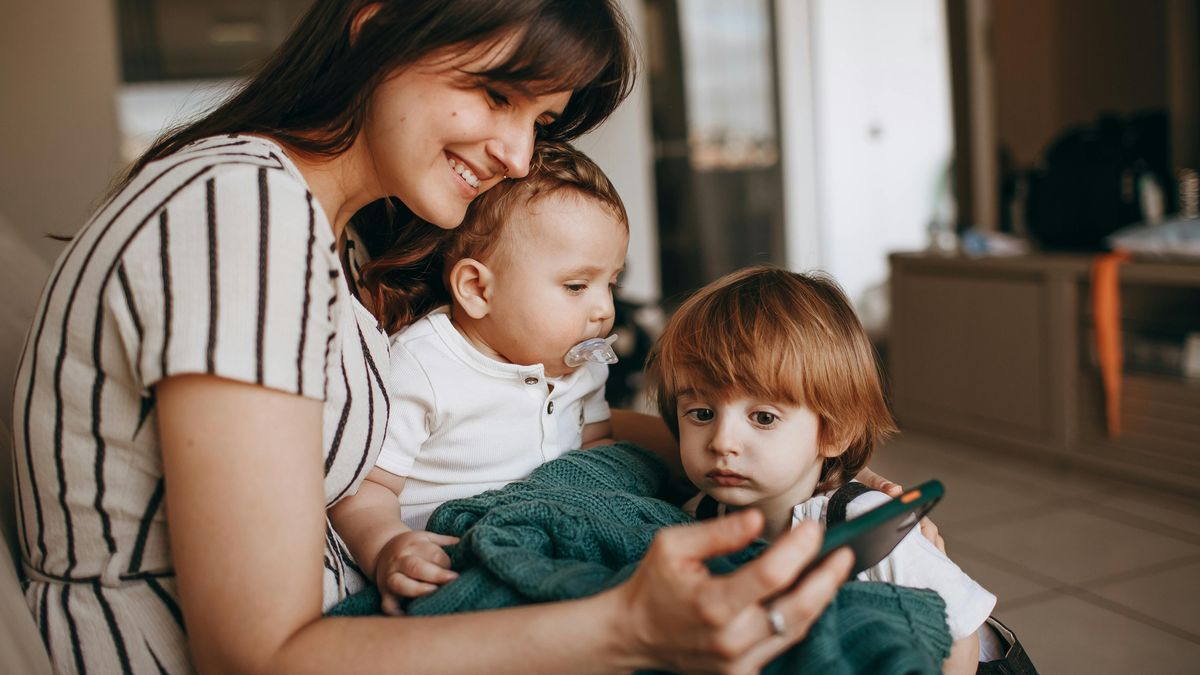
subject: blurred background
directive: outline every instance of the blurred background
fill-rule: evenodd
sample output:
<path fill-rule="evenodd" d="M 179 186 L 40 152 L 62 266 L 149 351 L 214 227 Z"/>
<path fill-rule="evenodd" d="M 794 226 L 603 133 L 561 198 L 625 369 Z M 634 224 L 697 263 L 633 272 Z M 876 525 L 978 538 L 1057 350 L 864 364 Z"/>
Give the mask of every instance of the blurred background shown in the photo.
<path fill-rule="evenodd" d="M 885 359 L 890 395 L 905 434 L 882 451 L 876 469 L 903 482 L 942 477 L 949 495 L 939 514 L 953 557 L 1001 597 L 999 613 L 1015 627 L 1043 672 L 1195 672 L 1200 649 L 1200 379 L 1200 247 L 1196 170 L 1200 165 L 1200 0 L 622 0 L 641 43 L 643 71 L 632 97 L 605 126 L 579 142 L 609 173 L 629 208 L 632 236 L 621 306 L 623 356 L 608 393 L 617 404 L 639 406 L 640 361 L 657 328 L 687 293 L 729 271 L 759 262 L 829 271 L 841 281 Z M 310 0 L 45 0 L 8 4 L 0 35 L 0 283 L 5 295 L 0 336 L 0 377 L 10 382 L 38 292 L 63 245 L 46 234 L 70 235 L 81 225 L 111 180 L 166 127 L 201 113 L 223 98 L 286 34 Z M 1133 253 L 1109 287 L 1092 282 L 1097 257 L 1114 247 Z M 1099 358 L 1097 335 L 1113 334 L 1122 344 L 1116 360 Z M 1097 296 L 1119 299 L 1119 315 L 1096 314 Z M 12 391 L 0 387 L 0 422 L 7 423 Z M 10 517 L 12 497 L 1 494 L 0 516 Z"/>

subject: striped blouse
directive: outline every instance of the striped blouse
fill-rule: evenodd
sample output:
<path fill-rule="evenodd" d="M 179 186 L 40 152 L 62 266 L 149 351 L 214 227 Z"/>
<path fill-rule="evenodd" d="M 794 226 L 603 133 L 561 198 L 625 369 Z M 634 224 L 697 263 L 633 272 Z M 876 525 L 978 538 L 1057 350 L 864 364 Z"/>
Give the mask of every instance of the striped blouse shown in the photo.
<path fill-rule="evenodd" d="M 204 139 L 148 165 L 86 224 L 57 262 L 44 292 L 21 358 L 14 402 L 14 446 L 20 543 L 28 585 L 25 594 L 58 672 L 191 672 L 170 559 L 154 386 L 161 378 L 184 373 L 207 373 L 324 401 L 325 497 L 328 505 L 356 489 L 380 450 L 390 406 L 381 373 L 386 372 L 388 343 L 375 318 L 350 294 L 330 225 L 297 169 L 277 145 L 255 136 L 229 136 Z M 324 590 L 326 608 L 365 583 L 327 521 Z"/>

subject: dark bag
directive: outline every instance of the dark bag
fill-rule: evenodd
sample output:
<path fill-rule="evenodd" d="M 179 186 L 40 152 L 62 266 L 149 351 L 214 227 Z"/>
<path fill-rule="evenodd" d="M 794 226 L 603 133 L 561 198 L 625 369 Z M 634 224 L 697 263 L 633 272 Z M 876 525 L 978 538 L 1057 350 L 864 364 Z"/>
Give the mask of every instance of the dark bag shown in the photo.
<path fill-rule="evenodd" d="M 1044 169 L 1031 174 L 1027 221 L 1030 234 L 1046 249 L 1098 251 L 1104 248 L 1104 238 L 1122 226 L 1142 220 L 1138 183 L 1143 174 L 1151 174 L 1169 196 L 1168 147 L 1168 119 L 1165 111 L 1152 111 L 1126 118 L 1103 116 L 1095 124 L 1068 129 L 1055 139 L 1044 152 Z"/>

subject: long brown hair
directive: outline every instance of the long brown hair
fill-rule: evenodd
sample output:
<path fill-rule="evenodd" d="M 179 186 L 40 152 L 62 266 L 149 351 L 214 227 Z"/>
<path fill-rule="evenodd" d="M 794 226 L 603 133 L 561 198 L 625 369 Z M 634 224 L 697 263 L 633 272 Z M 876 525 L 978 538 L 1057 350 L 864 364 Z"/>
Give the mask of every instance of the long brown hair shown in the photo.
<path fill-rule="evenodd" d="M 512 218 L 513 210 L 542 196 L 562 190 L 571 190 L 583 198 L 592 199 L 605 207 L 628 229 L 627 212 L 615 188 L 600 168 L 585 155 L 565 142 L 543 141 L 536 145 L 528 175 L 519 180 L 504 181 L 473 200 L 460 226 L 449 231 L 417 219 L 402 231 L 386 252 L 376 256 L 361 269 L 360 282 L 374 314 L 389 333 L 397 331 L 437 307 L 451 301 L 445 277 L 455 263 L 464 258 L 487 259 L 501 243 L 505 226 Z"/>
<path fill-rule="evenodd" d="M 823 448 L 845 449 L 840 455 L 824 459 L 818 490 L 831 490 L 852 479 L 866 464 L 876 446 L 897 430 L 885 400 L 875 350 L 840 287 L 827 275 L 816 273 L 800 274 L 764 265 L 736 271 L 702 288 L 679 307 L 652 350 L 646 366 L 650 389 L 668 426 L 678 438 L 677 400 L 687 389 L 722 401 L 742 395 L 809 407 L 820 418 L 819 442 Z"/>
<path fill-rule="evenodd" d="M 172 153 L 200 138 L 229 133 L 259 133 L 314 156 L 334 156 L 348 149 L 362 128 L 369 101 L 379 83 L 395 69 L 410 65 L 434 51 L 456 45 L 484 43 L 513 33 L 517 45 L 503 62 L 476 75 L 487 81 L 505 83 L 538 93 L 575 91 L 560 118 L 540 132 L 547 138 L 573 139 L 602 123 L 628 94 L 635 78 L 636 63 L 626 19 L 612 0 L 316 0 L 291 34 L 260 69 L 240 90 L 213 112 L 164 134 L 138 159 L 112 189 L 115 194 L 149 162 Z M 377 9 L 350 39 L 355 18 L 370 5 Z"/>

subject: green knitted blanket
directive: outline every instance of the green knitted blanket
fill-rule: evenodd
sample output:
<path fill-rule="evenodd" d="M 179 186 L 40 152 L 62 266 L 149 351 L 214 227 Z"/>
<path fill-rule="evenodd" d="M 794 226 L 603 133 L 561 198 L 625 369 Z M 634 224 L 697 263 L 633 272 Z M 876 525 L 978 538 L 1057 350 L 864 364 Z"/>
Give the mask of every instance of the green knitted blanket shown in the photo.
<path fill-rule="evenodd" d="M 666 526 L 690 522 L 692 518 L 673 505 L 655 498 L 666 487 L 667 471 L 656 457 L 632 444 L 622 444 L 571 452 L 538 468 L 528 479 L 467 499 L 448 502 L 434 512 L 427 529 L 460 537 L 459 544 L 446 548 L 459 578 L 429 595 L 410 601 L 405 612 L 414 615 L 435 615 L 584 597 L 618 585 L 631 574 L 658 530 Z M 847 582 L 805 640 L 772 663 L 765 673 L 938 673 L 950 646 L 941 598 L 936 593 L 884 584 Z M 379 595 L 373 588 L 351 596 L 329 611 L 332 616 L 379 614 Z M 765 543 L 757 542 L 741 552 L 707 561 L 714 574 L 728 573 L 763 550 Z"/>

